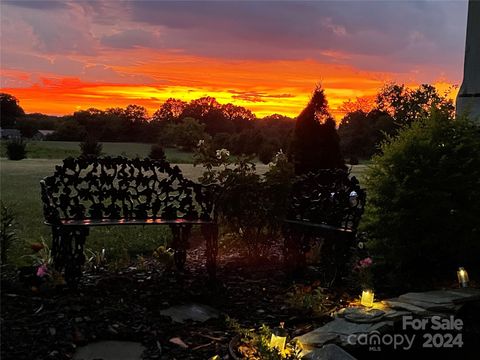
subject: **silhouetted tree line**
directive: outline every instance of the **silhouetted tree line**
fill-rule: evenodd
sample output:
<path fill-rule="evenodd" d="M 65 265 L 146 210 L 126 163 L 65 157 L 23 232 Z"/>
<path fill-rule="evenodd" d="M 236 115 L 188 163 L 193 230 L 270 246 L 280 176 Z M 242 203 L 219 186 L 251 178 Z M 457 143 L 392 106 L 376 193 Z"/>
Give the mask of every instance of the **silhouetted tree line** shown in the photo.
<path fill-rule="evenodd" d="M 362 99 L 357 99 L 357 103 L 351 101 L 348 105 L 349 110 L 339 124 L 338 131 L 341 141 L 342 152 L 346 158 L 350 158 L 350 163 L 354 163 L 359 159 L 368 159 L 373 155 L 380 151 L 379 146 L 387 136 L 395 136 L 398 131 L 418 120 L 429 116 L 433 108 L 449 117 L 453 118 L 454 112 L 454 105 L 452 100 L 448 98 L 448 92 L 441 95 L 433 85 L 424 84 L 414 89 L 410 89 L 403 85 L 391 83 L 384 86 L 378 93 L 369 111 L 365 109 Z"/>
<path fill-rule="evenodd" d="M 377 93 L 376 100 L 369 103 L 360 98 L 355 102 L 349 102 L 345 108 L 347 112 L 341 121 L 337 132 L 335 122 L 329 112 L 324 92 L 320 87 L 316 88 L 309 103 L 296 120 L 276 113 L 259 119 L 249 109 L 231 104 L 221 104 L 213 97 L 204 97 L 187 102 L 172 98 L 167 100 L 150 117 L 144 107 L 131 104 L 124 108 L 111 108 L 104 110 L 92 108 L 61 117 L 38 114 L 25 114 L 17 99 L 9 94 L 0 94 L 1 128 L 18 128 L 24 137 L 31 137 L 40 129 L 56 130 L 48 139 L 66 141 L 83 141 L 87 138 L 110 142 L 134 142 L 153 143 L 163 147 L 174 146 L 191 151 L 201 139 L 211 140 L 217 148 L 225 148 L 235 155 L 256 155 L 267 164 L 280 149 L 295 155 L 298 173 L 317 167 L 320 162 L 323 167 L 342 167 L 344 155 L 352 164 L 359 159 L 368 159 L 378 151 L 379 144 L 389 135 L 395 135 L 399 129 L 429 114 L 431 108 L 435 107 L 448 114 L 453 114 L 454 109 L 453 102 L 430 85 L 422 85 L 416 89 L 409 89 L 403 85 L 388 84 Z"/>
<path fill-rule="evenodd" d="M 75 112 L 71 115 L 59 117 L 40 114 L 25 114 L 14 96 L 2 93 L 2 128 L 18 128 L 24 137 L 29 138 L 42 129 L 56 131 L 46 139 L 56 141 L 83 141 L 88 138 L 106 142 L 132 142 L 153 143 L 163 146 L 176 146 L 186 150 L 192 150 L 201 139 L 211 139 L 220 148 L 227 148 L 235 155 L 243 154 L 260 156 L 264 162 L 269 162 L 278 151 L 287 148 L 294 128 L 294 122 L 292 118 L 276 114 L 259 119 L 249 109 L 231 104 L 220 104 L 214 97 L 204 97 L 187 102 L 171 98 L 167 100 L 150 117 L 144 107 L 136 105 L 129 105 L 124 108 L 111 108 L 104 110 L 92 108 Z"/>

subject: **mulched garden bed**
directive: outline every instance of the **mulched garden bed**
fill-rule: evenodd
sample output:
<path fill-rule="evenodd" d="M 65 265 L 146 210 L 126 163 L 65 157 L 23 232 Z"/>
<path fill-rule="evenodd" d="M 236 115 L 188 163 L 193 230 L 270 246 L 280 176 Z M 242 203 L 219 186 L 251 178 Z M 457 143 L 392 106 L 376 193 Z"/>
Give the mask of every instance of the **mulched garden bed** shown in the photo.
<path fill-rule="evenodd" d="M 131 266 L 114 273 L 103 270 L 84 274 L 78 289 L 39 289 L 37 293 L 8 274 L 2 274 L 1 345 L 1 359 L 71 359 L 76 348 L 87 343 L 102 340 L 125 340 L 141 342 L 146 348 L 145 359 L 207 359 L 216 354 L 228 359 L 228 344 L 235 334 L 228 326 L 225 315 L 202 323 L 173 323 L 169 317 L 160 315 L 160 311 L 171 306 L 193 302 L 208 305 L 235 320 L 243 327 L 255 328 L 263 324 L 277 326 L 280 321 L 285 321 L 291 335 L 298 335 L 326 322 L 329 318 L 325 316 L 316 318 L 310 313 L 291 308 L 285 301 L 287 292 L 291 290 L 292 282 L 283 272 L 280 257 L 273 255 L 271 261 L 253 266 L 237 254 L 222 254 L 219 260 L 218 283 L 214 285 L 208 283 L 203 264 L 203 247 L 189 251 L 186 271 L 182 274 L 166 271 L 164 266 L 150 258 L 142 268 Z M 179 338 L 188 345 L 186 349 L 169 341 L 173 338 Z M 304 279 L 305 284 L 315 280 Z M 343 294 L 335 296 L 338 301 Z"/>

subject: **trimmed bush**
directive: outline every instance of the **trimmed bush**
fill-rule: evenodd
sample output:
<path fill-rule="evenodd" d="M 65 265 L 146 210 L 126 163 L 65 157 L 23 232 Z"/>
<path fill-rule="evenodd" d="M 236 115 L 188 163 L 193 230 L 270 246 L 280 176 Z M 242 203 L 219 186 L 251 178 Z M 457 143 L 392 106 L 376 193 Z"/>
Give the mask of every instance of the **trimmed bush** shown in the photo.
<path fill-rule="evenodd" d="M 279 149 L 276 145 L 270 142 L 262 145 L 260 149 L 258 156 L 259 160 L 264 164 L 266 164 L 270 163 L 275 155 Z"/>
<path fill-rule="evenodd" d="M 94 138 L 88 135 L 84 141 L 84 142 L 80 143 L 81 156 L 84 157 L 97 157 L 101 156 L 102 151 L 103 147 L 101 143 L 100 143 Z"/>
<path fill-rule="evenodd" d="M 12 139 L 7 142 L 7 155 L 8 159 L 13 160 L 21 160 L 25 158 L 26 158 L 26 142 L 21 139 Z"/>
<path fill-rule="evenodd" d="M 155 144 L 151 146 L 151 147 L 149 155 L 149 158 L 154 159 L 162 160 L 166 158 L 165 153 L 163 147 L 159 144 Z"/>
<path fill-rule="evenodd" d="M 292 153 L 295 166 L 295 174 L 299 175 L 307 173 L 311 171 L 315 172 L 320 169 L 338 168 L 345 169 L 345 164 L 340 149 L 340 139 L 337 133 L 335 121 L 328 110 L 328 104 L 323 89 L 319 86 L 317 86 L 308 104 L 297 118 L 296 122 L 292 147 Z"/>
<path fill-rule="evenodd" d="M 389 138 L 381 147 L 382 155 L 375 156 L 366 174 L 368 201 L 362 224 L 363 229 L 369 233 L 368 247 L 383 266 L 382 275 L 386 277 L 382 283 L 401 288 L 425 288 L 442 283 L 455 282 L 455 270 L 460 266 L 464 266 L 473 273 L 479 273 L 480 237 L 480 127 L 466 118 L 453 120 L 444 113 L 433 112 L 429 117 L 415 122 L 409 127 L 402 129 L 395 138 Z"/>

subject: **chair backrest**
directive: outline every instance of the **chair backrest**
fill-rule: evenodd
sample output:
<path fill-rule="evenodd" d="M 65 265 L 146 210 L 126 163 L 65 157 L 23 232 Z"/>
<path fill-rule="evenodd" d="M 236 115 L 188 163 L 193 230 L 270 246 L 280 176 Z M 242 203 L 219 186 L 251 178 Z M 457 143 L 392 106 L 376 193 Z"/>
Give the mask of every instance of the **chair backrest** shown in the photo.
<path fill-rule="evenodd" d="M 166 160 L 140 159 L 128 159 L 123 157 L 75 158 L 70 157 L 64 160 L 62 165 L 56 166 L 54 174 L 41 180 L 42 196 L 45 218 L 48 223 L 57 223 L 61 220 L 72 219 L 80 220 L 87 219 L 137 219 L 160 218 L 168 220 L 176 219 L 195 220 L 211 220 L 213 216 L 213 202 L 210 190 L 206 187 L 184 178 L 178 166 L 171 166 Z"/>
<path fill-rule="evenodd" d="M 366 192 L 360 188 L 358 180 L 354 176 L 350 177 L 348 171 L 337 169 L 325 169 L 314 173 L 310 173 L 297 177 L 294 182 L 291 191 L 287 213 L 287 219 L 327 225 L 352 231 L 356 231 L 359 222 L 363 213 L 366 199 Z"/>

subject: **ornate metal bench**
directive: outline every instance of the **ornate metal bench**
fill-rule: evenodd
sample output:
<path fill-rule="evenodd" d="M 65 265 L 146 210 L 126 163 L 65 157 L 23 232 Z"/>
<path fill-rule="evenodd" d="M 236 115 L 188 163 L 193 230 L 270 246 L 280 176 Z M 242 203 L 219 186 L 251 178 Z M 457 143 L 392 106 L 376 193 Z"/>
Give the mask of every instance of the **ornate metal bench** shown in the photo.
<path fill-rule="evenodd" d="M 213 215 L 214 207 L 211 189 L 184 178 L 178 166 L 173 167 L 165 160 L 114 158 L 68 158 L 63 161 L 63 165 L 57 166 L 53 175 L 45 178 L 41 182 L 41 190 L 46 225 L 51 226 L 53 238 L 51 250 L 55 267 L 59 270 L 65 270 L 65 279 L 70 283 L 75 283 L 81 275 L 81 268 L 85 261 L 84 244 L 90 227 L 96 226 L 143 225 L 167 225 L 171 228 L 173 235 L 174 260 L 177 268 L 182 269 L 185 263 L 189 236 L 193 225 L 199 225 L 206 240 L 206 266 L 210 276 L 215 277 L 218 228 Z"/>
<path fill-rule="evenodd" d="M 342 170 L 321 170 L 316 173 L 310 173 L 297 177 L 293 184 L 287 209 L 287 213 L 283 228 L 285 241 L 284 254 L 286 264 L 290 271 L 297 271 L 303 269 L 307 263 L 305 255 L 311 248 L 312 242 L 318 239 L 324 239 L 321 248 L 321 266 L 330 280 L 335 279 L 343 270 L 340 265 L 345 264 L 349 249 L 353 242 L 359 222 L 363 213 L 366 197 L 365 191 L 360 188 L 358 181 L 355 177 L 349 177 L 349 172 Z"/>

